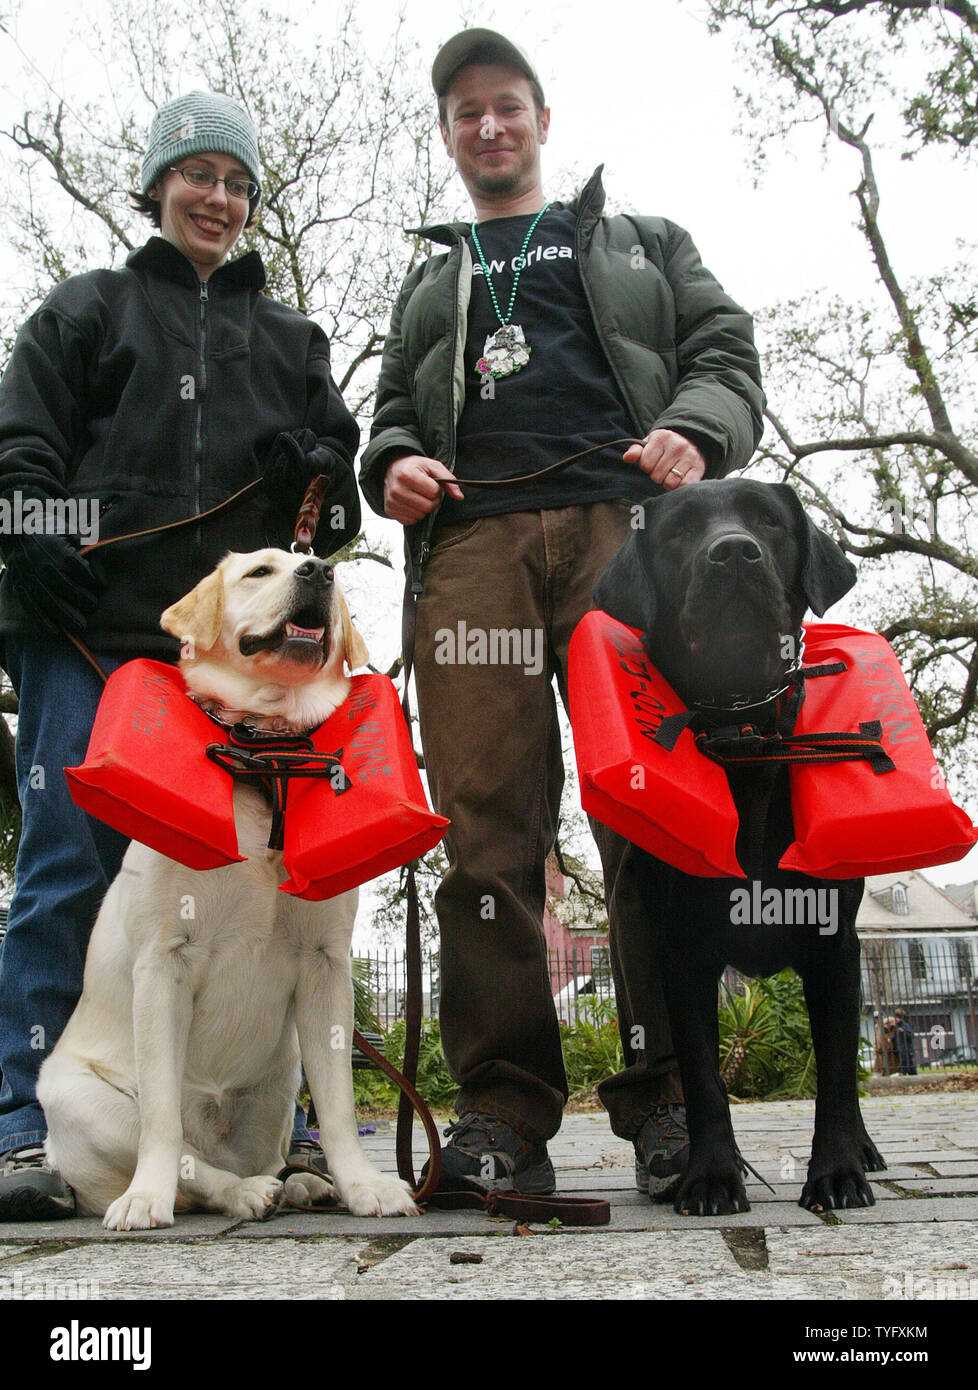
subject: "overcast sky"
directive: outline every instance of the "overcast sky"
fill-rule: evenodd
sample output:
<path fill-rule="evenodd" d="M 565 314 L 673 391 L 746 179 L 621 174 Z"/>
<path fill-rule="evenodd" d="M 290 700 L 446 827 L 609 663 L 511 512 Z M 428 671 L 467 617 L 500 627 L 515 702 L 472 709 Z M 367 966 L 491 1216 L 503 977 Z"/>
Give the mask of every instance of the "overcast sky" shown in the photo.
<path fill-rule="evenodd" d="M 850 192 L 859 180 L 856 155 L 833 144 L 825 158 L 820 127 L 795 132 L 786 148 L 771 153 L 763 184 L 754 187 L 746 141 L 735 133 L 739 110 L 733 88 L 754 81 L 738 62 L 731 38 L 707 34 L 703 6 L 695 0 L 600 0 L 551 0 L 545 7 L 507 1 L 475 7 L 429 0 L 360 0 L 356 13 L 367 44 L 383 44 L 401 8 L 430 63 L 439 44 L 467 22 L 499 29 L 525 49 L 538 70 L 553 116 L 543 165 L 548 196 L 566 196 L 572 191 L 554 181 L 556 171 L 573 168 L 585 174 L 604 161 L 609 198 L 640 213 L 664 215 L 690 229 L 705 262 L 737 299 L 754 312 L 780 299 L 820 290 L 855 299 L 866 291 L 868 252 L 855 226 L 856 210 Z M 898 147 L 876 157 L 883 201 L 880 216 L 896 272 L 904 280 L 936 270 L 956 257 L 955 238 L 970 231 L 961 209 L 975 197 L 962 169 L 941 153 L 905 162 Z M 27 67 L 9 39 L 0 34 L 0 64 L 6 76 L 0 96 L 0 126 L 9 127 L 44 77 L 79 102 L 98 94 L 106 82 L 71 31 L 85 29 L 92 16 L 108 12 L 103 0 L 31 4 L 11 20 L 11 29 L 34 68 Z M 341 7 L 332 0 L 310 0 L 302 10 L 302 29 L 325 36 L 333 33 Z M 379 581 L 372 565 L 358 586 L 391 614 L 399 600 L 400 580 Z M 375 659 L 385 666 L 396 649 L 396 624 L 385 622 Z M 978 875 L 978 852 L 964 864 L 932 875 L 940 882 Z M 0 250 L 0 302 L 11 302 L 10 261 Z M 369 519 L 370 533 L 387 535 L 398 553 L 400 528 Z M 8 140 L 0 154 L 8 166 L 13 152 Z M 873 129 L 886 134 L 884 112 Z M 842 606 L 830 616 L 845 621 Z"/>
<path fill-rule="evenodd" d="M 828 163 L 822 159 L 821 128 L 795 134 L 783 155 L 773 154 L 763 186 L 754 189 L 745 141 L 733 133 L 739 116 L 733 88 L 754 81 L 741 69 L 730 38 L 707 34 L 703 6 L 695 0 L 648 0 L 640 7 L 631 0 L 552 0 L 544 9 L 510 1 L 476 8 L 423 0 L 360 0 L 356 13 L 367 43 L 383 44 L 400 8 L 428 56 L 466 20 L 499 29 L 522 46 L 536 66 L 553 114 L 544 172 L 572 167 L 587 171 L 604 161 L 610 195 L 643 213 L 665 215 L 690 229 L 708 265 L 736 297 L 753 310 L 781 297 L 824 286 L 850 294 L 862 285 L 867 251 L 854 228 L 855 204 L 846 196 L 859 180 L 855 154 L 834 149 Z M 955 233 L 960 235 L 963 176 L 945 156 L 901 164 L 896 151 L 880 158 L 884 224 L 897 270 L 904 275 L 939 266 L 953 254 Z M 108 12 L 104 0 L 52 0 L 26 6 L 10 25 L 37 69 L 27 81 L 18 76 L 22 64 L 9 41 L 0 36 L 4 84 L 0 99 L 2 125 L 22 114 L 24 96 L 43 74 L 59 88 L 83 99 L 104 89 L 105 79 L 71 31 L 87 28 L 92 16 Z M 334 32 L 339 6 L 332 0 L 313 0 L 303 8 L 302 28 L 323 36 Z M 571 190 L 548 186 L 547 192 L 560 197 Z"/>

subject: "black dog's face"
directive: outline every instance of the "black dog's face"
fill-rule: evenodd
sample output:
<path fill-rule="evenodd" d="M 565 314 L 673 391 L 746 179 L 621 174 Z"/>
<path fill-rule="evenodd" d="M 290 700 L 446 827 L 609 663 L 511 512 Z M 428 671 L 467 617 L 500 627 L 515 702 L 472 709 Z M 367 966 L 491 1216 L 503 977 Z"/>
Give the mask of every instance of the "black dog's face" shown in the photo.
<path fill-rule="evenodd" d="M 699 482 L 647 500 L 643 512 L 644 526 L 635 530 L 594 588 L 595 604 L 616 618 L 642 630 L 646 646 L 656 666 L 687 703 L 762 698 L 792 662 L 801 621 L 808 606 L 820 615 L 853 585 L 856 571 L 835 542 L 810 522 L 793 491 L 786 486 L 736 479 Z"/>

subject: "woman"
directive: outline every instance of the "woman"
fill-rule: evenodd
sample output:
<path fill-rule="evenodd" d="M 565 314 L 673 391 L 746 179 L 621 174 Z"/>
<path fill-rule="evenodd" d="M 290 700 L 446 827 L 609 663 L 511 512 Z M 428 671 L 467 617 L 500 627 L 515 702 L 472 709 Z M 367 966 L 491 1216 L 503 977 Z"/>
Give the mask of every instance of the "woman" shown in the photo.
<path fill-rule="evenodd" d="M 14 893 L 0 967 L 0 1219 L 49 1219 L 73 1212 L 71 1192 L 43 1160 L 45 1121 L 33 1091 L 37 1074 L 80 996 L 86 944 L 101 898 L 120 865 L 127 841 L 74 807 L 61 769 L 82 762 L 101 689 L 100 679 L 64 635 L 82 637 L 106 673 L 132 657 L 174 658 L 177 644 L 159 629 L 159 615 L 227 552 L 287 543 L 308 482 L 319 473 L 331 481 L 316 549 L 329 555 L 358 533 L 360 509 L 352 467 L 360 433 L 332 381 L 326 335 L 302 314 L 263 295 L 264 270 L 257 252 L 227 259 L 260 201 L 260 161 L 255 128 L 242 106 L 224 95 L 196 91 L 164 105 L 154 116 L 135 205 L 160 230 L 119 269 L 84 273 L 60 283 L 20 331 L 0 387 L 0 520 L 35 519 L 0 536 L 5 568 L 0 589 L 0 631 L 5 667 L 20 695 L 16 764 L 23 819 Z M 192 524 L 163 532 L 154 529 L 208 512 L 259 477 L 263 485 L 240 501 Z M 151 529 L 154 533 L 81 555 L 79 543 Z"/>

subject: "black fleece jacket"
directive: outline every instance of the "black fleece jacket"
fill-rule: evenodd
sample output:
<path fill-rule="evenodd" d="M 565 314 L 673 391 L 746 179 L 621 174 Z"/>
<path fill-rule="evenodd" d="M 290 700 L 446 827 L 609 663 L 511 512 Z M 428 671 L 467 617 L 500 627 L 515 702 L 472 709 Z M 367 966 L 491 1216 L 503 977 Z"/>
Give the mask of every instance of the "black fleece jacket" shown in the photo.
<path fill-rule="evenodd" d="M 219 503 L 262 473 L 265 459 L 278 433 L 307 428 L 329 452 L 332 468 L 309 466 L 309 477 L 328 470 L 332 477 L 315 549 L 328 556 L 358 533 L 361 513 L 352 464 L 360 434 L 331 377 L 328 341 L 320 328 L 302 314 L 264 295 L 265 269 L 255 251 L 222 265 L 202 284 L 190 262 L 170 242 L 156 236 L 129 256 L 124 268 L 75 275 L 58 285 L 22 328 L 0 384 L 0 498 L 9 499 L 17 492 L 96 501 L 100 540 L 195 515 Z M 158 627 L 161 612 L 207 574 L 228 550 L 247 551 L 269 545 L 288 546 L 302 493 L 272 496 L 261 488 L 217 517 L 167 533 L 112 545 L 87 557 L 104 587 L 85 639 L 97 650 L 172 657 L 177 644 Z M 7 581 L 0 583 L 0 635 L 32 630 Z"/>

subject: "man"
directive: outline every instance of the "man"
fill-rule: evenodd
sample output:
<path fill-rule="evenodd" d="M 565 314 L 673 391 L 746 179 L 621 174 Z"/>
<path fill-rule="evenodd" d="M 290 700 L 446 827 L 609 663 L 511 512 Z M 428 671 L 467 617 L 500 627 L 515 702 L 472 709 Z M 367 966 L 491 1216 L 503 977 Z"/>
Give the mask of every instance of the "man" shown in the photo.
<path fill-rule="evenodd" d="M 160 230 L 121 268 L 74 276 L 57 286 L 20 332 L 0 386 L 0 499 L 5 515 L 43 516 L 41 532 L 4 526 L 0 621 L 3 663 L 20 695 L 16 766 L 23 816 L 14 894 L 0 967 L 0 1220 L 49 1219 L 72 1214 L 73 1196 L 44 1160 L 45 1119 L 35 1096 L 36 1075 L 79 999 L 88 937 L 102 897 L 120 867 L 126 840 L 73 806 L 62 768 L 82 762 L 103 685 L 67 636 L 83 637 L 106 673 L 134 656 L 174 659 L 178 644 L 159 628 L 159 615 L 227 552 L 288 543 L 306 486 L 320 472 L 330 477 L 327 514 L 340 525 L 316 537 L 326 554 L 341 547 L 360 527 L 353 467 L 359 432 L 331 379 L 328 340 L 305 316 L 262 295 L 265 274 L 257 252 L 229 262 L 230 251 L 256 213 L 260 197 L 260 161 L 254 124 L 241 106 L 221 94 L 194 92 L 166 104 L 154 117 L 135 206 Z M 262 487 L 203 521 L 80 554 L 80 545 L 197 517 L 260 476 Z M 97 524 L 82 538 L 76 520 L 83 515 Z"/>
<path fill-rule="evenodd" d="M 421 731 L 433 802 L 453 822 L 445 840 L 451 866 L 435 897 L 441 934 L 441 1034 L 460 1091 L 444 1159 L 445 1180 L 548 1193 L 555 1183 L 545 1143 L 558 1129 L 567 1092 L 542 930 L 545 860 L 554 842 L 563 772 L 551 677 L 566 700 L 566 653 L 575 624 L 592 605 L 591 586 L 623 542 L 649 488 L 687 486 L 746 463 L 761 433 L 762 396 L 749 319 L 704 269 L 686 232 L 662 219 L 603 217 L 600 169 L 570 206 L 546 201 L 539 158 L 551 121 L 538 78 L 522 51 L 493 30 L 471 29 L 454 36 L 438 53 L 431 71 L 444 143 L 474 204 L 476 223 L 427 228 L 423 234 L 449 248 L 414 271 L 404 283 L 386 341 L 372 432 L 361 470 L 362 489 L 373 508 L 405 524 L 417 610 L 416 667 Z M 686 1137 L 682 1094 L 650 941 L 635 891 L 630 849 L 620 838 L 594 823 L 603 864 L 621 1033 L 630 1065 L 600 1088 L 615 1133 L 635 1141 L 637 1182 L 652 1195 L 669 1189 L 682 1167 Z M 483 664 L 494 635 L 515 632 L 547 656 Z M 556 471 L 549 466 L 602 441 L 606 446 Z M 526 474 L 530 482 L 498 485 L 498 480 Z M 453 473 L 488 485 L 459 486 Z"/>

